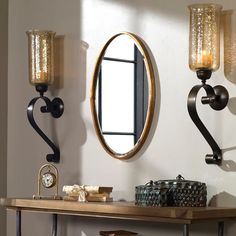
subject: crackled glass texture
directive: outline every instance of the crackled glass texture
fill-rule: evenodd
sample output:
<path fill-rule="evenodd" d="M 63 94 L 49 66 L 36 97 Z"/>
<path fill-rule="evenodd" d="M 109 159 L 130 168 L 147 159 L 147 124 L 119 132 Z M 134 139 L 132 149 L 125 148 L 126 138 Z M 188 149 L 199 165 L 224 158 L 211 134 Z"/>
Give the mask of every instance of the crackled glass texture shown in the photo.
<path fill-rule="evenodd" d="M 41 84 L 48 85 L 52 84 L 54 79 L 53 54 L 53 45 L 55 34 L 55 32 L 49 31 L 45 31 L 31 30 L 26 32 L 28 36 L 28 51 L 29 57 L 28 55 L 29 61 L 29 80 L 32 85 L 34 85 Z"/>
<path fill-rule="evenodd" d="M 201 69 L 205 69 L 209 70 L 214 71 L 218 69 L 220 64 L 220 19 L 221 11 L 222 7 L 220 5 L 212 4 L 195 4 L 189 6 L 190 13 L 189 50 L 189 66 L 191 70 L 196 71 Z"/>

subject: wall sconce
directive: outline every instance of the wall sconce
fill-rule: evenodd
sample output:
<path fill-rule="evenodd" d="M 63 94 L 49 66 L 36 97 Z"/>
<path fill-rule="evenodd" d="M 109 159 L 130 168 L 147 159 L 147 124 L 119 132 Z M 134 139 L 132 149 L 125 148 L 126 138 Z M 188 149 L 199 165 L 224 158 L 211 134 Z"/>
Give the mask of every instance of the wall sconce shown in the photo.
<path fill-rule="evenodd" d="M 196 72 L 198 78 L 201 80 L 202 84 L 194 86 L 191 90 L 188 97 L 188 111 L 191 118 L 208 143 L 212 149 L 213 154 L 207 154 L 205 159 L 207 164 L 216 164 L 220 165 L 222 161 L 222 152 L 216 142 L 198 116 L 196 108 L 196 102 L 197 94 L 202 87 L 208 95 L 201 98 L 202 104 L 208 104 L 215 110 L 221 110 L 225 108 L 228 102 L 229 95 L 227 91 L 224 87 L 219 85 L 212 87 L 205 82 L 210 79 L 212 72 L 218 70 L 220 63 L 220 18 L 222 6 L 214 4 L 195 4 L 189 6 L 190 14 L 190 26 L 189 49 L 189 65 L 190 69 Z"/>
<path fill-rule="evenodd" d="M 51 31 L 30 30 L 26 32 L 28 39 L 29 68 L 29 80 L 31 84 L 35 86 L 37 92 L 39 92 L 39 96 L 32 99 L 29 104 L 27 109 L 27 113 L 28 119 L 31 125 L 35 130 L 52 149 L 54 153 L 46 156 L 47 162 L 59 162 L 60 158 L 60 150 L 55 145 L 44 133 L 35 122 L 33 114 L 34 107 L 36 102 L 40 99 L 44 101 L 46 105 L 41 107 L 40 110 L 43 113 L 49 113 L 55 118 L 59 118 L 63 113 L 64 109 L 64 105 L 62 100 L 57 97 L 51 100 L 43 94 L 48 90 L 48 86 L 52 84 L 54 79 L 54 69 L 53 65 L 54 59 L 53 55 L 54 45 L 54 39 L 55 33 Z"/>

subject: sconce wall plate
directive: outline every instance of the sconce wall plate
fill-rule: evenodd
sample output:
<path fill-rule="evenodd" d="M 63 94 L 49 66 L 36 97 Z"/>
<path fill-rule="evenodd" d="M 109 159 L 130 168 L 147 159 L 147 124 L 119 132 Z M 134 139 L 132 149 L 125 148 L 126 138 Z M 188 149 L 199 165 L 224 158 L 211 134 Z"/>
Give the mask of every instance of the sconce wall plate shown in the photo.
<path fill-rule="evenodd" d="M 45 102 L 45 106 L 40 107 L 40 111 L 43 113 L 49 113 L 55 118 L 59 118 L 63 114 L 64 110 L 64 104 L 62 100 L 57 97 L 51 100 L 43 94 L 47 91 L 49 85 L 53 84 L 54 76 L 54 69 L 53 65 L 54 59 L 53 55 L 54 47 L 54 40 L 55 32 L 49 31 L 30 30 L 26 32 L 28 36 L 29 67 L 29 80 L 32 85 L 35 85 L 36 90 L 39 94 L 39 96 L 32 99 L 29 104 L 27 110 L 27 116 L 29 121 L 31 125 L 35 130 L 51 148 L 53 150 L 53 154 L 48 154 L 45 159 L 49 162 L 60 162 L 60 151 L 58 147 L 51 141 L 39 127 L 36 123 L 33 115 L 34 107 L 37 101 L 41 99 Z"/>
<path fill-rule="evenodd" d="M 211 78 L 212 72 L 219 68 L 220 48 L 220 15 L 222 7 L 220 5 L 212 4 L 195 4 L 189 6 L 190 12 L 190 29 L 189 60 L 189 65 L 190 69 L 196 72 L 198 79 L 200 79 L 202 83 L 201 85 L 197 85 L 192 88 L 188 96 L 188 101 L 187 105 L 189 114 L 195 124 L 212 149 L 213 154 L 206 154 L 205 160 L 207 164 L 215 164 L 220 165 L 222 161 L 222 152 L 218 145 L 199 117 L 196 108 L 196 101 L 198 93 L 201 89 L 205 89 L 206 95 L 200 99 L 203 105 L 208 104 L 213 109 L 218 111 L 224 109 L 228 103 L 229 95 L 227 89 L 220 85 L 213 87 L 207 84 L 206 81 Z"/>

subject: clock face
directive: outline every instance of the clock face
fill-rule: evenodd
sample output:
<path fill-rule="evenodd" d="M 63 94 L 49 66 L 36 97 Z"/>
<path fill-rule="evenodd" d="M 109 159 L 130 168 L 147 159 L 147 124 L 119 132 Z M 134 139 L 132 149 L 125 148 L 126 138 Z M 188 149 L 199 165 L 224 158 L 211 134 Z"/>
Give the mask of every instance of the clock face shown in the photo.
<path fill-rule="evenodd" d="M 49 188 L 53 187 L 56 183 L 56 178 L 54 174 L 49 172 L 48 172 L 42 175 L 42 185 L 47 188 Z"/>

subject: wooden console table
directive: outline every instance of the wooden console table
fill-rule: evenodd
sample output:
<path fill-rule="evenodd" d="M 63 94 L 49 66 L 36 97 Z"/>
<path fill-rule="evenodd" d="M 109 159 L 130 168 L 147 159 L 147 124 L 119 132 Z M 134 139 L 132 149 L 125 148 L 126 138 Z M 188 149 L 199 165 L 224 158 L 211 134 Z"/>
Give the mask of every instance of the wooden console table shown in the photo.
<path fill-rule="evenodd" d="M 174 223 L 183 225 L 183 236 L 189 236 L 189 225 L 195 223 L 214 221 L 218 223 L 218 236 L 224 236 L 224 221 L 236 218 L 236 208 L 203 207 L 145 207 L 137 206 L 131 202 L 117 202 L 101 203 L 89 202 L 85 203 L 64 201 L 62 200 L 44 200 L 22 199 L 14 199 L 2 198 L 0 201 L 0 205 L 4 206 L 8 209 L 16 210 L 16 235 L 21 236 L 21 212 L 25 211 L 49 213 L 53 214 L 53 226 L 52 235 L 57 236 L 57 218 L 58 214 L 83 216 L 86 217 L 99 217 L 117 219 L 123 219 L 143 221 L 157 222 Z"/>

